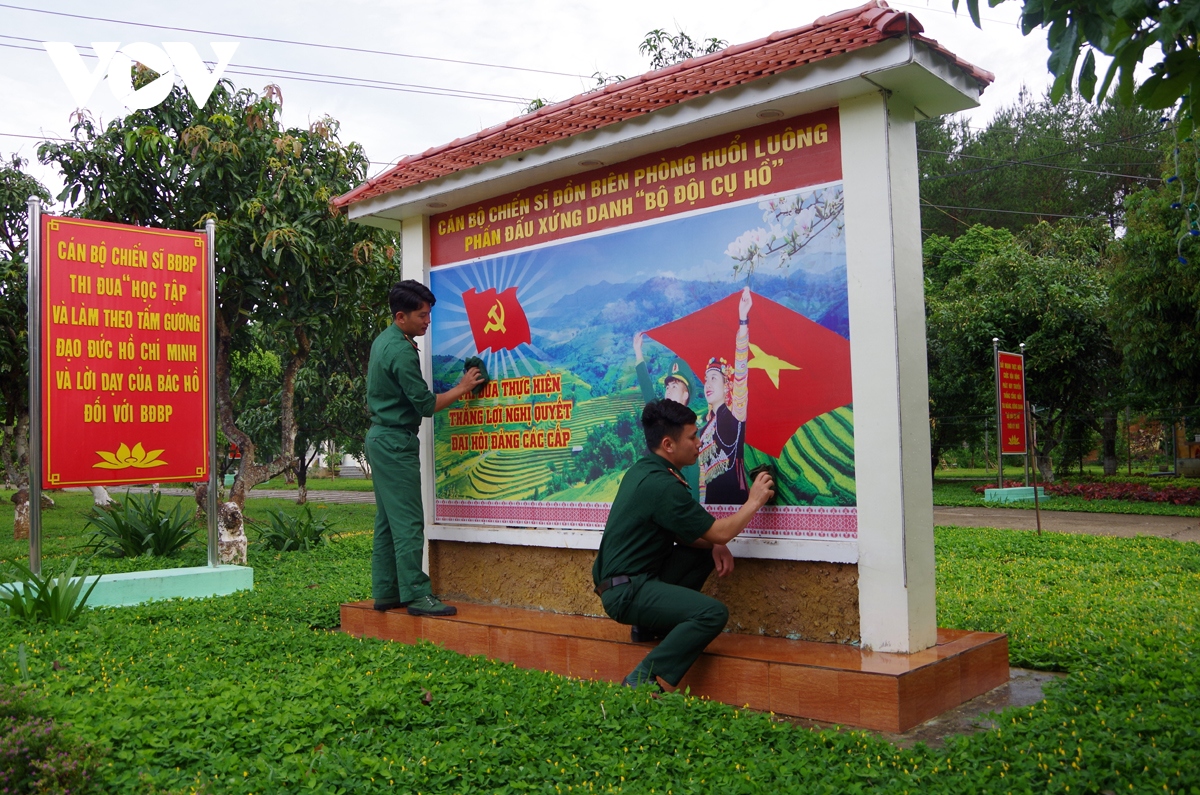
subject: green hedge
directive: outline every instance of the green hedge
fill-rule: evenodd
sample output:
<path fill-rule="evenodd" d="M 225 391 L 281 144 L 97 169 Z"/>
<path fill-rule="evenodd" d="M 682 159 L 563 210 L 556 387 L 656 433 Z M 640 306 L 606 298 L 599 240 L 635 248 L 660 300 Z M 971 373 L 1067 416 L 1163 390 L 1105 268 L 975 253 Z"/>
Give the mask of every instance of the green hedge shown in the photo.
<path fill-rule="evenodd" d="M 428 644 L 412 647 L 334 633 L 340 602 L 369 597 L 370 506 L 344 506 L 337 516 L 347 535 L 310 553 L 251 553 L 257 590 L 228 597 L 96 611 L 80 627 L 31 629 L 0 619 L 0 680 L 17 682 L 16 647 L 28 646 L 30 679 L 60 719 L 70 722 L 83 740 L 112 749 L 100 772 L 109 791 L 248 793 L 289 792 L 657 792 L 950 793 L 1137 792 L 1200 793 L 1200 684 L 1196 642 L 1200 629 L 1200 546 L 1155 539 L 1122 539 L 953 528 L 937 530 L 940 626 L 1010 632 L 1013 664 L 1070 671 L 1037 706 L 1005 711 L 994 730 L 951 740 L 942 750 L 902 750 L 866 732 L 811 731 L 762 715 L 688 697 L 651 698 L 610 684 L 577 681 L 448 652 Z"/>

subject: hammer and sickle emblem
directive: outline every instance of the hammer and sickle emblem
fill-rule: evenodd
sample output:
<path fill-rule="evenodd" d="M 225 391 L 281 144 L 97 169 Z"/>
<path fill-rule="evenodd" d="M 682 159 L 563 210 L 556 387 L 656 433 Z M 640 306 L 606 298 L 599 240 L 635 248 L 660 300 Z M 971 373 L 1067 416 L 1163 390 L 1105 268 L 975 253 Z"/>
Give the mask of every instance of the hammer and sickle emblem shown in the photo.
<path fill-rule="evenodd" d="M 488 314 L 489 321 L 483 329 L 484 333 L 495 331 L 506 333 L 506 329 L 504 323 L 505 317 L 505 313 L 503 305 L 501 301 L 497 300 L 494 306 L 489 309 Z"/>

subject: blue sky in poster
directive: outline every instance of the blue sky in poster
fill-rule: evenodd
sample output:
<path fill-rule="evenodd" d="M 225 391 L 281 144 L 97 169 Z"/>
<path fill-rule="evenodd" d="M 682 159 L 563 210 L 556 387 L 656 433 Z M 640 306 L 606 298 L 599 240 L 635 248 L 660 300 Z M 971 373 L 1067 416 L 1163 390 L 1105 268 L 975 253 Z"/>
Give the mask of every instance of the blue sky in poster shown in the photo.
<path fill-rule="evenodd" d="M 648 223 L 465 264 L 433 269 L 430 283 L 438 299 L 431 332 L 434 356 L 460 359 L 477 354 L 461 295 L 471 288 L 504 290 L 514 285 L 531 327 L 532 344 L 496 355 L 487 355 L 489 370 L 530 372 L 529 361 L 588 364 L 596 377 L 628 355 L 631 334 L 687 314 L 724 297 L 747 283 L 745 275 L 735 273 L 737 241 L 751 239 L 772 250 L 782 243 L 767 243 L 773 230 L 778 238 L 803 226 L 803 248 L 786 263 L 779 251 L 757 261 L 751 288 L 848 337 L 844 234 L 841 230 L 841 185 L 782 193 L 793 213 L 764 219 L 768 200 L 756 200 L 653 223 Z"/>

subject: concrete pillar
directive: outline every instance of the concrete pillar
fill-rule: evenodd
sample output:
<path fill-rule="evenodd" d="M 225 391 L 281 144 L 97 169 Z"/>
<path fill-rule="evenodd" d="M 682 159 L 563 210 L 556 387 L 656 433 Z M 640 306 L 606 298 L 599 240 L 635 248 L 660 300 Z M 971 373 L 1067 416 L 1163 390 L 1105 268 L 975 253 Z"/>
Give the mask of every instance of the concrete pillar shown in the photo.
<path fill-rule="evenodd" d="M 936 645 L 936 618 L 926 347 L 914 106 L 880 91 L 841 101 L 840 107 L 847 249 L 850 335 L 853 379 L 858 520 L 860 625 L 862 646 L 879 651 L 914 652 Z"/>
<path fill-rule="evenodd" d="M 403 219 L 401 233 L 401 279 L 412 279 L 428 285 L 431 256 L 430 244 L 431 240 L 428 215 Z M 426 528 L 433 524 L 434 517 L 435 481 L 434 465 L 434 431 L 432 418 L 427 418 L 422 421 L 418 436 L 421 458 L 422 497 Z M 432 383 L 432 360 L 430 354 L 430 341 L 428 336 L 418 341 L 422 370 L 428 383 Z M 424 546 L 422 568 L 427 574 L 430 570 L 429 559 L 429 545 L 427 539 Z"/>

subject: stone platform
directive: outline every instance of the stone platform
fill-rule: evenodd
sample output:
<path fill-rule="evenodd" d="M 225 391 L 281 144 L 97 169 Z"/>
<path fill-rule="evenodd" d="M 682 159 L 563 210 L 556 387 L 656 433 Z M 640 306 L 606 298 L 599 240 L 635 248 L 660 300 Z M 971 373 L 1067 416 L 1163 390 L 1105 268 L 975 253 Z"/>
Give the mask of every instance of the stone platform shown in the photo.
<path fill-rule="evenodd" d="M 995 502 L 1000 503 L 1032 501 L 1035 499 L 1035 486 L 1020 487 L 994 488 L 985 489 L 984 502 Z M 1037 499 L 1044 502 L 1052 497 L 1045 494 L 1044 488 L 1040 486 L 1036 488 Z"/>
<path fill-rule="evenodd" d="M 887 732 L 903 732 L 1009 681 L 1007 635 L 940 629 L 937 646 L 911 655 L 865 651 L 851 646 L 726 633 L 715 639 L 680 684 L 693 694 L 739 706 L 790 716 Z M 549 613 L 535 610 L 453 602 L 459 615 L 448 618 L 413 618 L 403 610 L 375 611 L 370 600 L 341 605 L 341 630 L 350 634 L 413 644 L 422 638 L 463 654 L 482 655 L 522 667 L 587 679 L 617 681 L 632 670 L 653 644 L 629 642 L 629 628 L 607 619 Z"/>
<path fill-rule="evenodd" d="M 180 598 L 204 598 L 230 594 L 240 590 L 253 590 L 253 569 L 245 566 L 223 565 L 216 567 L 204 566 L 110 574 L 102 575 L 88 601 L 88 606 L 130 606 L 153 600 Z M 95 579 L 94 575 L 88 577 L 84 588 L 85 592 Z"/>

